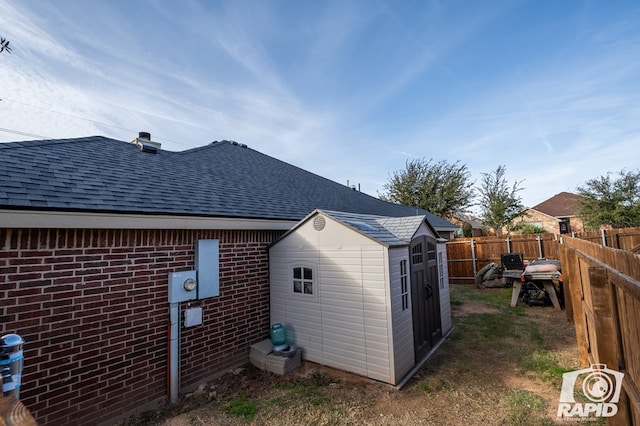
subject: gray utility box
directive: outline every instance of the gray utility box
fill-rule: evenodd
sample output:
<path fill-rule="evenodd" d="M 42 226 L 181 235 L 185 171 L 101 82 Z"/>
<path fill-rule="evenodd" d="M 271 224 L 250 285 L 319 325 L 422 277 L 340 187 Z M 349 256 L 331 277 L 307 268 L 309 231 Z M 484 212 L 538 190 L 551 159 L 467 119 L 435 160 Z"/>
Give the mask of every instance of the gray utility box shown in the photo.
<path fill-rule="evenodd" d="M 195 270 L 176 272 L 169 273 L 168 279 L 169 285 L 168 298 L 170 303 L 176 303 L 219 296 L 219 240 L 198 240 L 195 249 Z"/>
<path fill-rule="evenodd" d="M 177 272 L 169 273 L 168 279 L 169 283 L 168 296 L 170 303 L 177 303 L 197 299 L 197 275 L 196 271 L 192 270 L 190 271 Z"/>

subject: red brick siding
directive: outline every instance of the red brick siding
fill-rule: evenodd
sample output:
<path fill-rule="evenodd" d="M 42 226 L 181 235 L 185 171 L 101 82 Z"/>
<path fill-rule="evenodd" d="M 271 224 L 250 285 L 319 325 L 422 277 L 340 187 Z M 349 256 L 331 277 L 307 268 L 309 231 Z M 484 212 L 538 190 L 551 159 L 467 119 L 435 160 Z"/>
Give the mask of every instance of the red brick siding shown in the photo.
<path fill-rule="evenodd" d="M 26 230 L 0 229 L 0 334 L 19 333 L 25 340 L 25 366 L 22 379 L 21 399 L 42 425 L 85 425 L 99 423 L 167 396 L 168 272 L 194 269 L 194 246 L 197 239 L 220 239 L 220 297 L 190 303 L 203 307 L 203 326 L 181 329 L 181 389 L 247 360 L 249 345 L 266 337 L 269 329 L 268 245 L 282 233 L 275 231 L 120 230 L 74 230 L 56 229 Z"/>
<path fill-rule="evenodd" d="M 560 234 L 560 228 L 558 219 L 549 216 L 532 209 L 529 209 L 526 216 L 520 220 L 525 223 L 540 222 L 544 230 L 551 233 Z M 582 232 L 584 228 L 581 218 L 574 216 L 569 218 L 570 232 Z"/>

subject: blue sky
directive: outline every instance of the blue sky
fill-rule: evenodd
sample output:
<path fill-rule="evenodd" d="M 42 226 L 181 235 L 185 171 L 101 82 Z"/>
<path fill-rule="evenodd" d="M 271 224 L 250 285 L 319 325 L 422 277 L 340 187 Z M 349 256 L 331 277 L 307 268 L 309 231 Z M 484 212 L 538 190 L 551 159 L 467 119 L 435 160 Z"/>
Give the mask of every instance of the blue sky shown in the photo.
<path fill-rule="evenodd" d="M 606 172 L 640 168 L 640 2 L 634 1 L 378 1 L 374 0 L 304 1 L 265 1 L 0 0 L 0 36 L 9 39 L 14 52 L 0 55 L 0 142 L 102 135 L 130 142 L 141 131 L 147 131 L 168 150 L 181 151 L 226 138 L 341 183 L 360 184 L 361 190 L 375 196 L 394 171 L 403 169 L 407 160 L 419 158 L 465 163 L 478 185 L 481 175 L 505 164 L 509 182 L 522 181 L 520 194 L 526 206 L 533 206 L 562 191 L 574 192 L 577 186 Z"/>

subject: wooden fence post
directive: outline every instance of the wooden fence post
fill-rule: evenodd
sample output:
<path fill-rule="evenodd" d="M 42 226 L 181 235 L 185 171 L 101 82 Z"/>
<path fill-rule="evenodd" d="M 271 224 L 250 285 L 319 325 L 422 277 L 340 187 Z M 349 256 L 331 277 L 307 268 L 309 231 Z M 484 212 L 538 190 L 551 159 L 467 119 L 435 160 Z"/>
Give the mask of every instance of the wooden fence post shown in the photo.
<path fill-rule="evenodd" d="M 562 243 L 561 248 L 561 263 L 563 265 L 563 283 L 565 295 L 565 299 L 570 298 L 572 318 L 567 318 L 573 321 L 575 326 L 577 346 L 580 366 L 586 367 L 590 365 L 589 352 L 589 340 L 587 328 L 587 322 L 584 309 L 583 285 L 582 278 L 580 271 L 580 260 L 578 255 L 574 249 Z"/>
<path fill-rule="evenodd" d="M 558 248 L 558 255 L 561 265 L 565 265 L 562 272 L 562 277 L 563 295 L 565 306 L 565 312 L 568 322 L 575 323 L 574 318 L 573 306 L 574 300 L 573 302 L 570 290 L 571 271 L 569 270 L 568 249 L 566 246 L 562 245 L 562 239 L 561 244 Z"/>

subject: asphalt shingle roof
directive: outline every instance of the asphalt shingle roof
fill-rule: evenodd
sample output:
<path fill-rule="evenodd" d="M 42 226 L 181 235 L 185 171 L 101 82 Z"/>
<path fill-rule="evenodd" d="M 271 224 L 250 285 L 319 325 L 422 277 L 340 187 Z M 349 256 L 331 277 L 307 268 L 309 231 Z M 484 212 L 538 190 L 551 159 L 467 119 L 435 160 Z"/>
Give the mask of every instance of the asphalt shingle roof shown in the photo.
<path fill-rule="evenodd" d="M 577 215 L 579 208 L 579 204 L 584 198 L 581 196 L 576 194 L 565 192 L 561 192 L 531 208 L 552 217 L 565 217 Z"/>
<path fill-rule="evenodd" d="M 214 142 L 205 146 L 180 152 L 158 150 L 156 154 L 140 151 L 134 144 L 99 136 L 83 138 L 4 143 L 0 144 L 0 208 L 14 208 L 40 210 L 60 210 L 152 214 L 163 214 L 270 219 L 300 220 L 314 210 L 319 209 L 397 217 L 426 214 L 432 226 L 449 228 L 454 226 L 447 221 L 420 209 L 385 202 L 251 149 L 230 141 Z"/>

